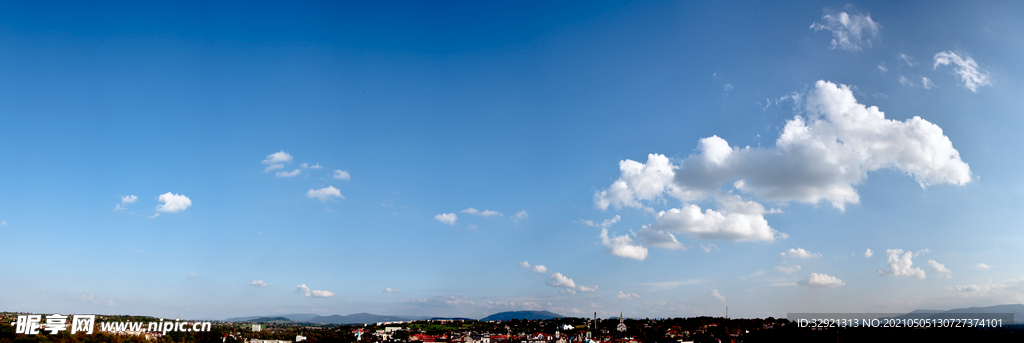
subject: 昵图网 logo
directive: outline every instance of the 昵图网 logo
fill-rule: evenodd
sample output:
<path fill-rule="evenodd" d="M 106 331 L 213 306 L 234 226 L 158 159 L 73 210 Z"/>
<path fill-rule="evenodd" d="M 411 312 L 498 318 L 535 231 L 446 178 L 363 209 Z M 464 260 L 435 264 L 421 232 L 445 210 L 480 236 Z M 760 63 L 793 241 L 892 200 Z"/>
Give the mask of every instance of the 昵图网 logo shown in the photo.
<path fill-rule="evenodd" d="M 37 335 L 42 331 L 49 331 L 50 335 L 55 335 L 62 331 L 67 331 L 72 334 L 83 332 L 87 334 L 93 334 L 96 323 L 96 315 L 69 315 L 54 314 L 46 316 L 38 315 L 19 315 L 13 324 L 15 328 L 15 334 Z M 171 332 L 207 332 L 211 330 L 211 322 L 183 322 L 179 320 L 171 321 L 161 321 L 145 322 L 99 322 L 100 332 L 124 333 L 160 332 L 164 334 Z"/>

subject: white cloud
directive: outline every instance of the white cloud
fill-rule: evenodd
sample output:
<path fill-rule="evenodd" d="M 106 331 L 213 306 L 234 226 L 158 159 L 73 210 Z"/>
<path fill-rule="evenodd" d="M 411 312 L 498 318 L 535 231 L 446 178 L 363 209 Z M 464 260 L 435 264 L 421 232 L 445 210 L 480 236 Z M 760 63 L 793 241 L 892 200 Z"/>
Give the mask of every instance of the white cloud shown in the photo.
<path fill-rule="evenodd" d="M 560 273 L 552 273 L 549 277 L 550 281 L 549 285 L 556 287 L 560 287 L 573 289 L 577 287 L 575 283 L 571 278 L 567 277 Z"/>
<path fill-rule="evenodd" d="M 527 261 L 523 261 L 518 264 L 524 268 L 530 269 L 538 273 L 547 273 L 548 269 L 543 265 L 539 265 L 531 266 Z"/>
<path fill-rule="evenodd" d="M 513 217 L 513 219 L 518 220 L 529 218 L 529 217 L 526 211 L 524 210 L 517 212 Z"/>
<path fill-rule="evenodd" d="M 313 290 L 311 291 L 311 295 L 312 297 L 321 298 L 329 298 L 334 296 L 334 293 L 324 290 Z"/>
<path fill-rule="evenodd" d="M 715 244 L 710 244 L 704 245 L 706 244 L 700 244 L 699 247 L 707 253 L 709 253 L 713 250 L 718 248 L 717 247 Z"/>
<path fill-rule="evenodd" d="M 737 190 L 759 196 L 771 201 L 795 201 L 813 204 L 826 200 L 841 211 L 847 203 L 856 203 L 860 200 L 853 186 L 864 180 L 869 172 L 885 168 L 901 171 L 911 176 L 923 187 L 944 183 L 962 185 L 971 181 L 970 170 L 939 127 L 917 116 L 902 122 L 885 118 L 883 113 L 875 107 L 867 107 L 857 102 L 848 86 L 818 80 L 814 89 L 801 98 L 804 116 L 797 116 L 788 121 L 774 148 L 730 147 L 725 140 L 716 136 L 701 139 L 697 153 L 686 158 L 678 166 L 672 165 L 664 155 L 650 154 L 646 164 L 628 160 L 620 162 L 621 177 L 606 190 L 595 194 L 595 206 L 605 210 L 609 205 L 644 208 L 642 201 L 652 201 L 668 195 L 683 201 L 692 201 L 710 196 L 741 211 L 734 212 L 748 215 L 764 213 L 763 205 L 726 196 L 717 196 L 722 186 L 731 183 Z"/>
<path fill-rule="evenodd" d="M 304 295 L 305 297 L 326 298 L 334 297 L 334 293 L 324 290 L 312 290 L 304 284 L 297 286 L 295 293 L 297 294 Z"/>
<path fill-rule="evenodd" d="M 311 189 L 307 191 L 307 197 L 319 199 L 320 201 L 324 202 L 331 199 L 337 197 L 337 198 L 346 199 L 340 192 L 341 191 L 331 186 L 323 188 L 314 190 L 315 189 Z"/>
<path fill-rule="evenodd" d="M 586 292 L 592 292 L 597 290 L 599 286 L 588 286 L 578 285 L 570 278 L 560 273 L 554 272 L 549 276 L 549 281 L 548 285 L 554 287 L 558 287 L 565 288 L 568 293 L 573 294 L 577 291 Z"/>
<path fill-rule="evenodd" d="M 978 87 L 987 85 L 991 85 L 990 76 L 988 72 L 980 69 L 975 61 L 970 57 L 962 57 L 958 54 L 952 51 L 946 51 L 935 54 L 934 58 L 934 63 L 933 70 L 942 65 L 955 64 L 953 72 L 961 77 L 965 87 L 969 89 L 973 92 L 976 92 Z"/>
<path fill-rule="evenodd" d="M 619 164 L 621 175 L 608 189 L 594 193 L 595 207 L 605 210 L 611 205 L 617 209 L 624 207 L 647 208 L 640 201 L 657 201 L 663 198 L 663 193 L 675 194 L 679 197 L 685 197 L 673 183 L 676 166 L 672 165 L 668 158 L 659 154 L 650 154 L 646 163 L 642 164 L 631 160 L 622 160 Z"/>
<path fill-rule="evenodd" d="M 339 170 L 335 170 L 333 176 L 334 179 L 343 180 L 350 180 L 350 175 L 347 171 Z"/>
<path fill-rule="evenodd" d="M 266 282 L 265 282 L 261 280 L 255 280 L 247 284 L 250 285 L 259 287 L 263 287 L 267 286 Z"/>
<path fill-rule="evenodd" d="M 488 210 L 481 211 L 471 207 L 460 211 L 460 213 L 465 213 L 478 215 L 486 217 L 494 216 L 498 216 L 500 217 L 504 215 L 496 211 Z M 525 211 L 522 212 L 525 216 Z"/>
<path fill-rule="evenodd" d="M 794 201 L 811 204 L 827 202 L 842 212 L 849 203 L 858 203 L 860 199 L 854 186 L 867 179 L 867 173 L 882 169 L 892 169 L 909 175 L 922 187 L 940 184 L 964 185 L 972 180 L 970 170 L 941 128 L 919 117 L 898 121 L 889 119 L 876 107 L 868 107 L 857 102 L 850 87 L 819 80 L 811 91 L 791 96 L 802 113 L 788 121 L 773 148 L 732 147 L 722 138 L 713 136 L 701 139 L 696 152 L 675 164 L 662 154 L 649 154 L 646 164 L 626 159 L 619 163 L 620 177 L 607 188 L 594 193 L 594 206 L 603 210 L 628 207 L 654 212 L 650 206 L 675 198 L 684 206 L 657 213 L 655 222 L 644 227 L 672 234 L 688 234 L 690 238 L 769 242 L 787 236 L 770 227 L 763 214 L 777 212 L 767 210 L 760 204 L 722 189 L 729 186 L 743 195 L 778 202 Z M 639 252 L 643 245 L 634 245 L 627 235 L 606 242 L 630 243 L 613 245 Z M 719 208 L 703 210 L 692 202 L 713 198 Z"/>
<path fill-rule="evenodd" d="M 801 270 L 801 266 L 800 265 L 796 265 L 794 266 L 779 266 L 775 267 L 775 270 L 781 273 L 786 274 L 792 274 L 796 272 Z"/>
<path fill-rule="evenodd" d="M 866 258 L 871 258 L 873 256 L 873 252 L 869 247 L 863 255 Z"/>
<path fill-rule="evenodd" d="M 2 220 L 4 221 L 0 221 L 0 226 L 8 226 L 8 222 L 7 224 L 6 220 Z"/>
<path fill-rule="evenodd" d="M 932 270 L 940 275 L 944 275 L 945 277 L 950 278 L 952 277 L 951 272 L 952 274 L 951 270 L 947 269 L 944 265 L 934 260 L 928 260 L 928 264 L 931 266 Z"/>
<path fill-rule="evenodd" d="M 798 281 L 797 284 L 812 287 L 835 287 L 845 285 L 843 281 L 835 277 L 824 274 L 815 273 L 811 273 L 808 279 Z"/>
<path fill-rule="evenodd" d="M 632 300 L 640 297 L 639 296 L 639 295 L 635 293 L 624 293 L 624 292 L 620 290 L 618 295 L 617 296 L 618 299 L 625 300 Z"/>
<path fill-rule="evenodd" d="M 726 302 L 726 298 L 720 294 L 717 290 L 718 289 L 712 289 L 708 294 L 715 299 L 721 302 Z"/>
<path fill-rule="evenodd" d="M 479 213 L 479 215 L 486 217 L 493 216 L 497 215 L 495 216 L 503 217 L 503 214 L 500 213 L 495 211 L 488 210 L 484 210 Z"/>
<path fill-rule="evenodd" d="M 274 164 L 267 166 L 264 171 L 264 172 L 268 172 L 270 171 L 284 168 L 284 164 Z"/>
<path fill-rule="evenodd" d="M 697 239 L 739 241 L 772 241 L 781 236 L 779 232 L 769 226 L 763 215 L 766 211 L 763 206 L 752 201 L 743 202 L 738 196 L 723 196 L 718 198 L 720 207 L 718 211 L 707 209 L 703 212 L 699 206 L 692 204 L 659 212 L 654 223 L 644 226 L 641 232 L 646 229 L 651 229 L 669 233 L 683 233 Z"/>
<path fill-rule="evenodd" d="M 457 215 L 454 213 L 446 213 L 442 214 L 437 214 L 434 218 L 434 219 L 446 224 L 451 225 L 453 225 L 457 220 Z"/>
<path fill-rule="evenodd" d="M 824 23 L 815 22 L 809 28 L 816 31 L 826 30 L 831 31 L 833 35 L 831 43 L 831 49 L 838 48 L 851 51 L 857 51 L 861 50 L 863 44 L 871 45 L 871 41 L 879 35 L 881 25 L 871 19 L 869 15 L 862 15 L 856 14 L 851 16 L 845 12 L 841 12 L 837 15 L 827 14 L 822 17 Z"/>
<path fill-rule="evenodd" d="M 819 253 L 812 253 L 802 248 L 798 248 L 794 249 L 792 248 L 779 254 L 783 257 L 792 258 L 801 258 L 806 259 L 818 257 L 822 255 Z"/>
<path fill-rule="evenodd" d="M 927 248 L 914 252 L 913 257 L 915 257 L 915 258 L 924 253 L 930 253 L 932 252 L 928 249 Z"/>
<path fill-rule="evenodd" d="M 934 88 L 935 86 L 933 82 L 928 78 L 926 77 L 922 77 L 922 84 L 923 88 L 928 89 Z"/>
<path fill-rule="evenodd" d="M 156 209 L 158 212 L 175 213 L 183 211 L 192 205 L 191 199 L 183 195 L 174 194 L 170 192 L 161 195 L 157 199 L 163 204 L 158 205 Z"/>
<path fill-rule="evenodd" d="M 121 197 L 121 203 L 117 204 L 115 207 L 114 211 L 121 211 L 126 210 L 126 206 L 127 204 L 136 203 L 138 199 L 138 197 L 134 195 L 127 195 L 129 196 L 125 196 Z"/>
<path fill-rule="evenodd" d="M 389 293 L 400 293 L 400 291 L 398 290 L 393 289 L 389 287 L 382 292 Z"/>
<path fill-rule="evenodd" d="M 912 57 L 903 53 L 899 53 L 901 54 L 898 54 L 898 58 L 900 65 L 906 65 L 910 67 L 912 67 L 917 64 L 914 62 Z"/>
<path fill-rule="evenodd" d="M 294 170 L 290 172 L 282 171 L 276 172 L 275 175 L 277 177 L 292 177 L 297 176 L 300 172 L 301 174 L 301 169 L 294 169 Z"/>
<path fill-rule="evenodd" d="M 311 169 L 320 169 L 323 167 L 319 165 L 319 163 L 316 164 L 308 167 Z"/>
<path fill-rule="evenodd" d="M 889 70 L 885 67 L 884 62 L 882 62 L 876 67 L 884 73 L 885 73 Z"/>
<path fill-rule="evenodd" d="M 268 155 L 262 162 L 262 164 L 270 165 L 282 163 L 289 162 L 293 159 L 292 156 L 282 150 L 282 151 Z"/>
<path fill-rule="evenodd" d="M 984 263 L 978 263 L 975 267 L 976 269 L 983 270 L 991 269 L 991 266 L 987 265 Z"/>
<path fill-rule="evenodd" d="M 888 263 L 889 270 L 878 270 L 878 273 L 883 276 L 912 277 L 922 279 L 926 278 L 925 272 L 921 269 L 917 267 L 913 267 L 912 256 L 913 258 L 913 252 L 905 252 L 901 249 L 887 249 Z"/>
<path fill-rule="evenodd" d="M 607 248 L 608 252 L 616 256 L 635 259 L 638 260 L 644 260 L 648 255 L 648 249 L 638 244 L 634 244 L 633 240 L 629 235 L 625 235 L 609 237 L 607 228 L 603 228 L 600 237 L 603 245 Z"/>

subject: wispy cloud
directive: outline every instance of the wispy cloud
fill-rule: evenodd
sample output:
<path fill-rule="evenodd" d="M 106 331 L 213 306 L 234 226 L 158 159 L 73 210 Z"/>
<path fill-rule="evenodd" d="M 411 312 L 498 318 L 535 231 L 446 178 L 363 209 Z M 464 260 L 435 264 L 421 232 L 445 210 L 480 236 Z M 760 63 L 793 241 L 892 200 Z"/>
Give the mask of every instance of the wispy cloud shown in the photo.
<path fill-rule="evenodd" d="M 936 54 L 934 57 L 934 63 L 933 70 L 939 66 L 943 66 L 953 64 L 954 66 L 953 72 L 961 77 L 964 86 L 973 92 L 977 92 L 977 88 L 982 86 L 991 85 L 991 77 L 989 72 L 981 69 L 972 57 L 962 56 L 954 51 L 945 51 Z"/>
<path fill-rule="evenodd" d="M 871 46 L 873 40 L 877 38 L 880 33 L 881 25 L 871 19 L 870 15 L 857 14 L 851 15 L 845 12 L 841 12 L 837 14 L 827 14 L 823 15 L 821 23 L 815 21 L 809 28 L 816 31 L 826 30 L 832 32 L 833 36 L 831 43 L 831 49 L 840 49 L 852 51 L 857 51 L 861 50 L 863 45 Z"/>

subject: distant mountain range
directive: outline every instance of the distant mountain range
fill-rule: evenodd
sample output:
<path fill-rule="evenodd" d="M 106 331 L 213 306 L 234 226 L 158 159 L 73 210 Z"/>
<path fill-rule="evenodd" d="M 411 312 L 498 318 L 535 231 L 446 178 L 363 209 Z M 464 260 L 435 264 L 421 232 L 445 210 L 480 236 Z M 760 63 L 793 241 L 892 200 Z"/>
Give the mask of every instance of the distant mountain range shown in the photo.
<path fill-rule="evenodd" d="M 432 320 L 476 320 L 471 318 L 451 317 L 400 316 L 380 315 L 365 313 L 359 313 L 342 316 L 338 315 L 323 316 L 305 313 L 298 313 L 294 314 L 240 317 L 226 318 L 224 322 L 281 322 L 285 321 L 334 324 L 367 324 L 380 322 L 397 321 Z M 480 321 L 494 321 L 518 319 L 549 319 L 565 317 L 548 311 L 510 311 L 498 313 L 485 317 Z"/>
<path fill-rule="evenodd" d="M 547 319 L 563 318 L 564 316 L 547 311 L 507 311 L 509 312 L 504 312 L 493 314 L 484 318 L 480 319 L 480 321 L 500 321 L 516 319 L 524 320 Z"/>

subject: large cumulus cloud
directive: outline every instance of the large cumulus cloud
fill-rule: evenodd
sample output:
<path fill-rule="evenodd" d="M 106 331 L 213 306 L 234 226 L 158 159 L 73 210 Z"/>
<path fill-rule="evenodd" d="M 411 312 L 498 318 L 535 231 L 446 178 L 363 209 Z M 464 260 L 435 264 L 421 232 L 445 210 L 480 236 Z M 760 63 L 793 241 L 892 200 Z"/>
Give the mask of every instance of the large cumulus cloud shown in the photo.
<path fill-rule="evenodd" d="M 650 154 L 645 163 L 625 159 L 619 163 L 620 177 L 607 188 L 594 194 L 595 207 L 602 209 L 639 208 L 653 213 L 655 205 L 668 204 L 669 199 L 678 200 L 682 206 L 657 212 L 653 223 L 644 226 L 630 237 L 619 238 L 623 246 L 643 248 L 634 241 L 649 245 L 675 247 L 675 235 L 685 234 L 694 239 L 740 241 L 773 241 L 786 235 L 771 227 L 763 216 L 773 212 L 754 200 L 779 202 L 826 203 L 841 211 L 860 200 L 855 187 L 866 179 L 868 173 L 882 169 L 898 170 L 911 177 L 922 187 L 940 184 L 963 185 L 971 181 L 971 171 L 940 127 L 918 116 L 902 121 L 889 119 L 876 107 L 859 103 L 848 86 L 819 80 L 809 92 L 795 96 L 800 113 L 787 122 L 773 148 L 732 147 L 725 139 L 715 136 L 700 139 L 695 153 L 676 163 L 662 154 Z M 702 209 L 695 203 L 712 198 L 717 205 L 716 209 Z M 603 232 L 603 239 L 614 241 L 616 237 Z M 634 254 L 632 258 L 641 259 L 647 254 Z"/>

